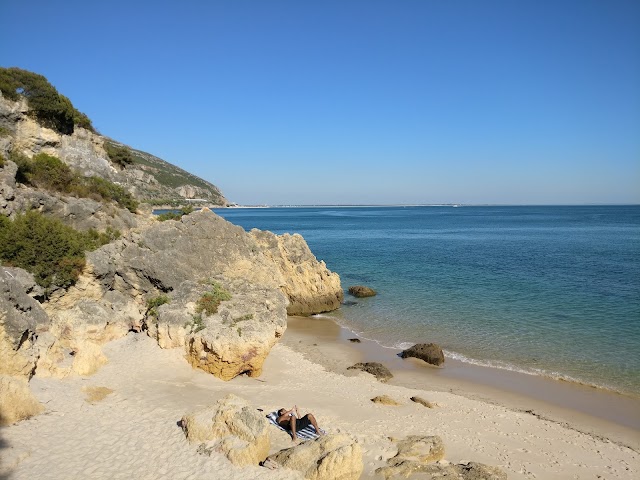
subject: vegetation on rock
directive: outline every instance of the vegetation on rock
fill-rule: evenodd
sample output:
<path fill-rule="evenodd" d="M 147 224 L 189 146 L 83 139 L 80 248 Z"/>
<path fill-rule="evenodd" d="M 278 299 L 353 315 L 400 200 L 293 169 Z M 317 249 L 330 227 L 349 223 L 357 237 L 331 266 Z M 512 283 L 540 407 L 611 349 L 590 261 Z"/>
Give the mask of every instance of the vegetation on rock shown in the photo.
<path fill-rule="evenodd" d="M 36 155 L 31 160 L 13 150 L 9 158 L 18 165 L 18 171 L 16 175 L 16 181 L 39 188 L 84 198 L 90 198 L 97 201 L 113 201 L 123 208 L 127 208 L 130 212 L 135 212 L 138 206 L 138 202 L 122 187 L 103 178 L 94 176 L 85 177 L 75 172 L 67 165 L 56 157 L 43 153 Z"/>
<path fill-rule="evenodd" d="M 205 314 L 210 315 L 216 313 L 221 302 L 232 299 L 231 295 L 223 286 L 212 280 L 210 290 L 202 295 L 202 297 L 197 301 L 196 310 L 198 313 L 205 312 Z"/>
<path fill-rule="evenodd" d="M 29 211 L 24 214 L 17 215 L 13 221 L 6 217 L 0 215 L 0 259 L 3 264 L 22 268 L 32 273 L 37 283 L 49 292 L 59 287 L 66 288 L 74 284 L 85 265 L 85 252 L 93 250 L 119 237 L 120 233 L 112 229 L 102 233 L 92 230 L 82 232 L 65 225 L 59 220 L 47 217 L 36 211 Z"/>
<path fill-rule="evenodd" d="M 109 157 L 111 161 L 124 168 L 128 165 L 132 164 L 134 160 L 130 150 L 123 146 L 119 146 L 105 140 L 104 148 Z"/>
<path fill-rule="evenodd" d="M 3 156 L 2 155 L 1 153 L 0 155 L 0 168 L 3 168 L 5 164 L 5 160 Z"/>
<path fill-rule="evenodd" d="M 26 98 L 30 110 L 29 114 L 35 117 L 38 122 L 45 127 L 53 129 L 62 134 L 68 135 L 74 133 L 74 127 L 78 126 L 95 132 L 90 120 L 85 114 L 75 109 L 70 100 L 55 89 L 44 76 L 15 67 L 5 68 L 0 68 L 0 90 L 5 98 L 16 101 L 22 97 Z"/>
<path fill-rule="evenodd" d="M 171 211 L 156 216 L 157 221 L 176 220 L 181 220 L 182 216 L 187 215 L 193 212 L 194 210 L 192 206 L 182 207 L 179 211 Z"/>
<path fill-rule="evenodd" d="M 167 295 L 160 295 L 158 296 L 147 300 L 147 314 L 156 318 L 158 313 L 157 308 L 162 305 L 169 303 L 171 301 Z"/>

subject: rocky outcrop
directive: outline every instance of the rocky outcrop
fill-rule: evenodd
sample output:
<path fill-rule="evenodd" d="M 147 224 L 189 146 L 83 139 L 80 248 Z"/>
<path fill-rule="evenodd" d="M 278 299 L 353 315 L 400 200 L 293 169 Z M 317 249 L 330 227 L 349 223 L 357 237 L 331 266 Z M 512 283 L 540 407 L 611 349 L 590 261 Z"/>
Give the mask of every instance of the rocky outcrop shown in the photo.
<path fill-rule="evenodd" d="M 349 287 L 348 291 L 350 295 L 360 298 L 371 297 L 377 295 L 377 292 L 369 287 L 360 285 L 354 286 Z"/>
<path fill-rule="evenodd" d="M 278 236 L 268 231 L 262 231 L 253 229 L 251 235 L 267 258 L 276 266 L 279 273 L 277 280 L 281 289 L 289 299 L 289 305 L 287 311 L 289 315 L 308 315 L 330 311 L 339 308 L 344 296 L 338 275 L 329 271 L 324 262 L 317 260 L 302 237 L 298 234 Z"/>
<path fill-rule="evenodd" d="M 417 344 L 401 352 L 400 355 L 403 358 L 415 357 L 435 366 L 439 366 L 443 364 L 445 360 L 444 354 L 441 348 L 436 344 L 430 343 L 428 344 Z"/>
<path fill-rule="evenodd" d="M 306 480 L 358 480 L 363 470 L 362 451 L 360 445 L 347 435 L 324 435 L 312 441 L 308 441 L 294 447 L 280 451 L 268 457 L 268 459 L 286 468 L 300 472 Z"/>
<path fill-rule="evenodd" d="M 422 463 L 432 463 L 444 459 L 445 450 L 443 440 L 438 436 L 429 436 L 411 435 L 400 441 L 397 445 L 398 451 L 396 455 L 387 461 L 389 465 L 397 465 L 407 461 L 414 461 Z"/>
<path fill-rule="evenodd" d="M 265 417 L 254 408 L 249 406 L 244 400 L 234 395 L 230 394 L 215 405 L 186 415 L 181 419 L 181 424 L 189 443 L 201 444 L 199 452 L 210 454 L 215 451 L 223 454 L 235 465 L 256 465 L 265 459 L 269 450 L 269 425 Z"/>
<path fill-rule="evenodd" d="M 42 342 L 37 343 L 39 334 L 48 330 L 51 322 L 48 316 L 37 301 L 32 297 L 42 295 L 42 291 L 36 284 L 32 275 L 21 269 L 15 268 L 1 267 L 0 272 L 0 374 L 14 375 L 29 378 L 34 374 L 37 362 L 40 356 L 40 346 Z"/>
<path fill-rule="evenodd" d="M 23 378 L 0 374 L 0 426 L 8 425 L 16 422 L 36 415 L 42 412 L 44 408 L 33 395 L 29 389 L 27 380 Z"/>
<path fill-rule="evenodd" d="M 393 376 L 387 367 L 377 362 L 367 362 L 363 363 L 358 363 L 354 365 L 347 368 L 348 370 L 355 369 L 364 371 L 373 375 L 381 382 L 385 382 L 394 377 Z"/>

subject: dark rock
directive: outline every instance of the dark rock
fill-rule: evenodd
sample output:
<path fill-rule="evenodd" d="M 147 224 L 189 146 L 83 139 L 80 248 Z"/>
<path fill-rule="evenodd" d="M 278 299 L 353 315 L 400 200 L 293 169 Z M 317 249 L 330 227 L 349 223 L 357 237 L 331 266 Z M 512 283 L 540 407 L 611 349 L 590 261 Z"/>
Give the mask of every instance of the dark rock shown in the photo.
<path fill-rule="evenodd" d="M 355 369 L 361 370 L 371 374 L 375 376 L 380 382 L 385 382 L 393 377 L 393 376 L 387 367 L 377 362 L 368 362 L 364 363 L 358 363 L 348 368 L 348 370 Z"/>
<path fill-rule="evenodd" d="M 348 292 L 352 295 L 358 298 L 361 298 L 375 296 L 378 292 L 368 287 L 359 285 L 357 286 L 353 286 L 349 287 Z"/>
<path fill-rule="evenodd" d="M 349 341 L 353 343 L 361 343 L 361 340 L 357 338 L 350 338 Z"/>
<path fill-rule="evenodd" d="M 401 358 L 415 357 L 433 365 L 439 366 L 443 364 L 445 360 L 442 349 L 436 344 L 431 343 L 427 344 L 417 344 L 407 349 L 400 353 Z"/>
<path fill-rule="evenodd" d="M 357 302 L 353 301 L 345 301 L 341 304 L 344 306 L 354 306 L 358 304 Z"/>

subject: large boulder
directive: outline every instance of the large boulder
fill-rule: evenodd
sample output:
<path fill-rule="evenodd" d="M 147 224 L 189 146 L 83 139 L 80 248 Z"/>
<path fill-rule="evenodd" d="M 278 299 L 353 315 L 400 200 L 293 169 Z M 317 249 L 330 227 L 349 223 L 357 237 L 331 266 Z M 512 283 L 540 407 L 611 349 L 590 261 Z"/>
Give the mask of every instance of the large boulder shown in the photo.
<path fill-rule="evenodd" d="M 205 453 L 217 452 L 222 453 L 235 465 L 256 465 L 265 459 L 269 450 L 269 424 L 264 416 L 254 408 L 249 406 L 246 401 L 234 395 L 230 394 L 212 407 L 207 407 L 184 416 L 180 422 L 187 438 L 190 443 L 201 444 L 200 452 Z"/>
<path fill-rule="evenodd" d="M 377 292 L 369 287 L 359 285 L 349 287 L 348 291 L 350 295 L 360 298 L 371 297 L 377 295 Z"/>
<path fill-rule="evenodd" d="M 44 408 L 33 395 L 30 390 L 26 378 L 4 375 L 0 375 L 0 426 L 11 424 L 16 422 L 36 415 L 42 412 Z"/>
<path fill-rule="evenodd" d="M 347 435 L 338 434 L 336 435 L 324 435 L 312 441 L 308 441 L 291 448 L 280 451 L 268 457 L 268 459 L 286 468 L 300 472 L 306 480 L 355 480 L 359 479 L 364 467 L 362 457 L 362 451 L 360 445 Z"/>
<path fill-rule="evenodd" d="M 351 366 L 346 369 L 350 370 L 355 369 L 364 371 L 373 375 L 381 382 L 385 382 L 394 377 L 393 376 L 387 367 L 377 362 L 367 362 L 363 363 L 358 363 Z"/>
<path fill-rule="evenodd" d="M 415 357 L 435 366 L 439 366 L 443 364 L 445 360 L 444 354 L 441 347 L 434 343 L 430 343 L 428 344 L 417 344 L 401 352 L 400 355 L 403 358 Z"/>
<path fill-rule="evenodd" d="M 398 442 L 397 446 L 398 450 L 397 454 L 387 461 L 391 465 L 397 465 L 406 461 L 416 461 L 422 463 L 432 463 L 444 459 L 445 450 L 443 440 L 438 436 L 431 436 L 411 435 Z"/>

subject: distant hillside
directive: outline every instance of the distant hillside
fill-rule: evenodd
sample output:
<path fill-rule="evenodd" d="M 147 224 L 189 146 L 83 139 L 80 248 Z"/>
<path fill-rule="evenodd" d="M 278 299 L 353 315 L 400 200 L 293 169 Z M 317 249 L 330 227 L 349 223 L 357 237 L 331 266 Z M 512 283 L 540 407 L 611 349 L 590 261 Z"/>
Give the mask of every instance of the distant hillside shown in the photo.
<path fill-rule="evenodd" d="M 12 152 L 32 158 L 36 154 L 45 153 L 56 157 L 84 176 L 97 176 L 123 186 L 139 201 L 157 205 L 226 205 L 227 201 L 216 186 L 153 155 L 133 148 L 97 133 L 88 117 L 76 109 L 68 98 L 60 94 L 43 76 L 17 68 L 0 68 L 0 154 L 9 159 Z"/>

